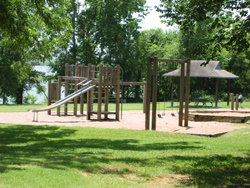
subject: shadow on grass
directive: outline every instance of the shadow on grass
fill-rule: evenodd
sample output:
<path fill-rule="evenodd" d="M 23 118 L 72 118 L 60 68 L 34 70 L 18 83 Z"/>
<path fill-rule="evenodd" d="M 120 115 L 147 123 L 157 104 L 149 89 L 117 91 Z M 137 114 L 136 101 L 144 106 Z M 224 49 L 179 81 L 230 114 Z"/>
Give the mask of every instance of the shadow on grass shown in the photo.
<path fill-rule="evenodd" d="M 186 185 L 198 185 L 198 187 L 250 187 L 250 157 L 234 157 L 230 155 L 213 155 L 211 156 L 206 156 L 202 157 L 198 156 L 173 156 L 166 159 L 176 163 L 176 165 L 172 166 L 172 170 L 177 173 L 184 174 L 188 174 L 191 181 L 182 182 Z M 188 161 L 192 162 L 188 166 L 184 166 L 178 165 Z"/>
<path fill-rule="evenodd" d="M 250 158 L 234 157 L 230 155 L 218 156 L 186 156 L 173 155 L 162 158 L 150 158 L 150 153 L 148 158 L 132 157 L 113 157 L 113 150 L 138 152 L 165 151 L 178 150 L 182 152 L 195 149 L 202 149 L 197 142 L 172 142 L 145 144 L 141 144 L 137 139 L 121 139 L 73 138 L 76 130 L 72 129 L 62 128 L 54 126 L 39 126 L 17 125 L 13 126 L 0 127 L 0 174 L 10 170 L 22 170 L 27 165 L 41 166 L 46 168 L 57 169 L 62 169 L 73 168 L 88 172 L 111 173 L 117 174 L 122 173 L 132 173 L 127 168 L 120 171 L 110 168 L 106 169 L 102 167 L 106 164 L 122 163 L 129 164 L 135 164 L 140 167 L 150 167 L 155 168 L 170 164 L 167 168 L 178 174 L 184 174 L 190 177 L 189 181 L 183 181 L 183 185 L 198 185 L 198 187 L 219 187 L 225 185 L 229 187 L 248 187 L 250 184 Z"/>

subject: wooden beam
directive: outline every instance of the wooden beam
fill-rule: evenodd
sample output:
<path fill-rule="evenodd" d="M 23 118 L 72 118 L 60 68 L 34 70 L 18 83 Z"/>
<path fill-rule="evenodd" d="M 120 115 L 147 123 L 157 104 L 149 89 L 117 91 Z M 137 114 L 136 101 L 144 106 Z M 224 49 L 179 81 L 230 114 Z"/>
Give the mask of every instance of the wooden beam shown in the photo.
<path fill-rule="evenodd" d="M 116 68 L 116 120 L 119 120 L 119 115 L 120 109 L 119 111 L 120 107 L 120 65 L 117 65 Z"/>
<path fill-rule="evenodd" d="M 145 130 L 149 130 L 150 128 L 150 107 L 151 91 L 151 73 L 152 63 L 151 59 L 152 59 L 151 57 L 147 57 L 147 82 L 146 99 L 146 107 L 145 124 Z"/>
<path fill-rule="evenodd" d="M 227 88 L 228 86 L 227 97 L 227 106 L 229 106 L 230 96 L 230 91 L 231 83 L 231 79 L 227 79 L 228 84 Z"/>
<path fill-rule="evenodd" d="M 101 114 L 102 108 L 101 110 L 102 106 L 102 80 L 103 70 L 103 66 L 101 63 L 99 66 L 99 81 L 98 96 L 98 112 L 97 119 L 100 120 L 101 120 Z"/>
<path fill-rule="evenodd" d="M 51 87 L 51 81 L 49 81 L 48 84 L 48 106 L 52 105 L 51 104 L 51 89 L 52 85 Z M 49 115 L 51 115 L 51 110 L 48 110 L 47 113 Z"/>
<path fill-rule="evenodd" d="M 192 60 L 188 60 L 186 64 L 187 64 L 186 75 L 186 84 L 185 99 L 185 119 L 184 126 L 187 127 L 188 127 L 188 120 L 189 106 L 189 102 L 190 86 L 190 73 L 191 65 L 190 67 L 191 61 Z"/>
<path fill-rule="evenodd" d="M 91 116 L 90 111 L 92 110 L 91 105 L 92 107 L 91 92 L 93 90 L 89 90 L 87 93 L 87 120 L 90 120 L 90 114 Z M 88 64 L 88 73 L 87 71 L 88 75 L 88 79 L 91 80 L 92 76 L 91 71 L 91 64 Z"/>
<path fill-rule="evenodd" d="M 152 108 L 152 130 L 156 130 L 156 117 L 157 101 L 157 81 L 158 65 L 158 59 L 156 56 L 154 59 L 153 77 L 153 96 L 152 103 L 153 101 Z"/>
<path fill-rule="evenodd" d="M 186 63 L 187 60 L 185 59 L 158 59 L 158 62 L 162 62 L 171 63 L 177 63 L 181 64 Z"/>
<path fill-rule="evenodd" d="M 77 113 L 77 109 L 78 97 L 75 97 L 74 100 L 74 114 L 76 117 Z M 75 86 L 74 91 L 75 93 L 78 89 L 78 85 L 77 87 L 78 82 L 79 81 L 75 80 Z"/>
<path fill-rule="evenodd" d="M 236 94 L 236 100 L 235 98 L 236 102 L 236 108 L 234 109 L 238 110 L 239 104 L 239 94 Z"/>
<path fill-rule="evenodd" d="M 171 107 L 173 107 L 174 93 L 174 77 L 172 77 L 172 81 L 171 94 Z"/>
<path fill-rule="evenodd" d="M 144 82 L 124 82 L 120 85 L 145 85 L 148 83 Z"/>
<path fill-rule="evenodd" d="M 183 126 L 183 108 L 184 92 L 184 77 L 185 65 L 183 64 L 181 64 L 181 69 L 180 84 L 180 90 L 179 101 L 180 99 L 179 104 L 179 126 Z"/>
<path fill-rule="evenodd" d="M 216 78 L 216 93 L 215 106 L 217 109 L 218 105 L 218 92 L 219 84 L 219 80 L 220 79 Z"/>
<path fill-rule="evenodd" d="M 109 71 L 108 72 L 109 68 L 107 65 L 104 67 L 104 78 L 105 94 L 105 110 L 107 113 L 108 109 L 109 91 L 108 87 L 109 83 L 109 73 L 108 75 Z M 108 117 L 108 114 L 105 114 L 105 119 L 109 118 Z"/>
<path fill-rule="evenodd" d="M 234 110 L 234 94 L 232 94 L 231 105 L 231 110 Z"/>
<path fill-rule="evenodd" d="M 146 113 L 146 101 L 147 91 L 146 93 L 147 89 L 147 85 L 143 85 L 143 113 Z"/>
<path fill-rule="evenodd" d="M 62 78 L 60 75 L 58 78 L 58 85 L 57 96 L 57 100 L 60 100 L 61 96 L 61 84 Z M 60 105 L 57 109 L 57 115 L 60 116 Z"/>

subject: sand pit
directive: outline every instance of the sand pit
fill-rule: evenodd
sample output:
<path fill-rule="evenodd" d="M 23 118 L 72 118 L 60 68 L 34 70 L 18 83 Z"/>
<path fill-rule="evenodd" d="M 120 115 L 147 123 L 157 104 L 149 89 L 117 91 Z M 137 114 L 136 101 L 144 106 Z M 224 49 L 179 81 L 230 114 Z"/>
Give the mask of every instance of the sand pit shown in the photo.
<path fill-rule="evenodd" d="M 34 125 L 45 125 L 68 126 L 93 127 L 108 128 L 115 128 L 143 130 L 145 129 L 145 115 L 140 111 L 123 111 L 122 120 L 118 121 L 111 120 L 103 121 L 90 120 L 86 120 L 86 115 L 72 116 L 74 115 L 64 116 L 59 117 L 52 113 L 52 115 L 47 115 L 47 112 L 40 112 L 38 115 L 38 122 L 33 122 L 33 112 L 8 113 L 0 113 L 0 124 L 11 124 Z M 166 116 L 162 119 L 157 117 L 157 131 L 160 131 L 172 133 L 186 133 L 191 134 L 206 135 L 210 136 L 217 135 L 237 129 L 248 127 L 245 125 L 226 122 L 216 122 L 212 121 L 208 122 L 199 122 L 189 121 L 189 127 L 178 127 L 178 117 L 171 116 L 171 111 L 166 111 Z M 95 119 L 95 116 L 91 117 Z M 114 118 L 111 115 L 110 118 Z"/>
<path fill-rule="evenodd" d="M 225 122 L 238 123 L 246 123 L 249 119 L 250 121 L 250 111 L 241 109 L 242 110 L 231 110 L 222 109 L 218 110 L 194 110 L 190 111 L 189 116 L 189 120 L 195 121 L 199 121 L 199 122 L 203 121 L 207 122 L 208 121 Z"/>

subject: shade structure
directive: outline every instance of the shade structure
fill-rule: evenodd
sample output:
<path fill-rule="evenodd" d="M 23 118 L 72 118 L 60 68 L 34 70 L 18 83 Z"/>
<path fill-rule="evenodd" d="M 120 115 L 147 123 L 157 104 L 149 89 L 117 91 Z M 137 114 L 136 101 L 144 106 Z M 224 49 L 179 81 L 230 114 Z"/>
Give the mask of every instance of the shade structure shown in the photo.
<path fill-rule="evenodd" d="M 194 77 L 213 78 L 218 78 L 231 79 L 235 79 L 239 78 L 239 77 L 223 69 L 221 63 L 218 61 L 211 61 L 207 64 L 205 66 L 206 60 L 191 60 L 191 64 L 190 77 Z M 166 73 L 162 76 L 171 77 L 179 77 L 181 73 L 181 68 L 177 69 L 168 73 Z"/>
<path fill-rule="evenodd" d="M 190 77 L 209 78 L 215 78 L 216 80 L 216 96 L 215 107 L 219 107 L 217 106 L 218 100 L 218 79 L 228 79 L 228 91 L 227 95 L 228 95 L 227 105 L 229 105 L 230 84 L 230 79 L 235 79 L 239 78 L 238 76 L 231 73 L 223 69 L 222 64 L 218 61 L 209 61 L 208 65 L 207 63 L 206 65 L 206 60 L 191 60 L 190 75 Z M 166 73 L 162 76 L 169 77 L 180 77 L 181 73 L 181 68 L 180 68 L 178 69 L 177 69 L 168 73 Z M 173 95 L 171 98 L 171 106 L 173 106 Z M 173 81 L 172 79 L 172 83 L 173 85 Z M 173 86 L 172 89 L 173 91 Z"/>

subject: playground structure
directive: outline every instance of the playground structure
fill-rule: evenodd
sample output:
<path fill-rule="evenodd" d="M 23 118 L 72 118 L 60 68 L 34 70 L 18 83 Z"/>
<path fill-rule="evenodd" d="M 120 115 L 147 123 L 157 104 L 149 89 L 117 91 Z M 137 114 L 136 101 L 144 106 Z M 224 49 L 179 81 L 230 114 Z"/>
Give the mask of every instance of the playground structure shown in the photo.
<path fill-rule="evenodd" d="M 91 64 L 87 66 L 78 64 L 72 65 L 65 64 L 65 76 L 59 76 L 57 84 L 49 82 L 48 102 L 48 106 L 40 109 L 36 109 L 32 110 L 33 114 L 33 121 L 38 121 L 38 112 L 43 111 L 48 111 L 49 116 L 51 113 L 51 109 L 57 108 L 57 115 L 61 116 L 61 107 L 64 107 L 64 115 L 68 115 L 68 103 L 74 103 L 74 108 L 73 113 L 77 116 L 77 110 L 78 96 L 80 96 L 80 113 L 83 114 L 84 108 L 84 93 L 87 93 L 87 120 L 91 120 L 91 115 L 97 114 L 97 120 L 101 120 L 104 114 L 104 119 L 108 119 L 108 115 L 112 114 L 115 115 L 115 121 L 120 119 L 119 113 L 120 111 L 120 85 L 144 85 L 143 106 L 143 111 L 145 114 L 145 129 L 149 131 L 150 127 L 149 123 L 150 119 L 151 84 L 152 62 L 154 66 L 153 79 L 152 83 L 153 87 L 152 91 L 153 95 L 152 101 L 153 105 L 152 112 L 152 130 L 156 130 L 157 81 L 157 75 L 158 63 L 162 62 L 169 63 L 177 63 L 181 64 L 181 69 L 179 107 L 179 126 L 182 126 L 183 122 L 183 116 L 184 115 L 185 126 L 188 126 L 188 119 L 190 74 L 190 60 L 161 59 L 149 57 L 147 59 L 147 82 L 120 82 L 120 64 L 113 67 L 100 65 L 97 67 Z M 109 95 L 111 94 L 115 96 L 115 111 L 109 111 Z M 63 80 L 65 84 L 65 98 L 61 99 L 61 88 Z M 186 89 L 185 104 L 185 115 L 183 114 L 184 90 L 184 86 Z M 185 64 L 187 64 L 186 75 L 186 87 L 184 85 L 184 78 Z M 94 109 L 94 105 L 98 105 L 96 109 Z M 74 91 L 69 95 L 70 90 Z M 97 103 L 93 102 L 97 99 Z"/>
<path fill-rule="evenodd" d="M 115 115 L 115 119 L 119 121 L 120 103 L 120 65 L 117 65 L 114 67 L 105 66 L 101 65 L 97 68 L 95 65 L 89 64 L 86 67 L 84 64 L 80 64 L 70 65 L 66 64 L 65 69 L 65 76 L 58 76 L 58 83 L 53 83 L 49 82 L 48 101 L 48 106 L 40 109 L 35 109 L 31 111 L 34 112 L 33 121 L 38 121 L 38 112 L 44 111 L 48 111 L 49 116 L 52 109 L 57 108 L 57 115 L 60 116 L 61 114 L 61 107 L 64 107 L 64 115 L 68 115 L 68 103 L 74 103 L 74 109 L 73 111 L 74 115 L 77 115 L 77 110 L 78 96 L 80 96 L 80 113 L 83 114 L 84 108 L 84 93 L 87 93 L 87 119 L 90 120 L 91 119 L 91 115 L 96 114 L 97 116 L 97 120 L 101 120 L 103 114 L 104 115 L 104 119 L 108 119 L 108 115 L 111 114 Z M 115 100 L 115 110 L 110 112 L 109 108 L 109 97 L 111 93 Z M 61 87 L 64 80 L 65 86 L 65 98 L 61 99 Z M 98 107 L 94 108 L 94 100 L 97 100 L 97 106 Z M 73 93 L 69 94 L 71 90 Z"/>
<path fill-rule="evenodd" d="M 183 117 L 184 115 L 184 126 L 188 128 L 188 118 L 189 104 L 190 82 L 190 64 L 191 60 L 190 59 L 184 60 L 186 59 L 158 59 L 158 57 L 148 57 L 147 60 L 147 81 L 146 102 L 146 108 L 145 125 L 145 129 L 148 130 L 150 129 L 150 112 L 151 90 L 151 82 L 153 86 L 152 93 L 152 123 L 151 128 L 152 130 L 156 130 L 156 120 L 157 98 L 157 81 L 158 63 L 177 63 L 181 64 L 180 86 L 179 99 L 179 126 L 183 126 Z M 185 90 L 185 113 L 183 114 L 184 92 L 184 88 Z M 185 81 L 184 75 L 185 71 L 185 63 L 186 65 L 186 87 L 184 83 Z M 153 66 L 153 80 L 151 79 L 152 71 L 152 64 Z"/>
<path fill-rule="evenodd" d="M 60 116 L 62 106 L 64 109 L 64 116 L 68 115 L 69 103 L 73 103 L 73 114 L 77 115 L 78 110 L 77 107 L 78 101 L 78 97 L 80 97 L 80 114 L 83 115 L 84 113 L 84 103 L 85 93 L 87 93 L 87 120 L 91 119 L 92 115 L 97 115 L 97 120 L 101 120 L 103 114 L 104 118 L 102 119 L 109 119 L 108 115 L 115 115 L 115 121 L 120 119 L 119 111 L 120 113 L 120 105 L 121 101 L 120 94 L 120 85 L 142 85 L 144 89 L 143 106 L 143 111 L 145 114 L 146 82 L 122 82 L 120 78 L 121 68 L 119 64 L 114 67 L 100 65 L 97 68 L 95 65 L 89 64 L 87 66 L 83 64 L 79 64 L 71 65 L 65 64 L 65 76 L 58 76 L 58 82 L 53 83 L 49 82 L 48 85 L 48 106 L 43 108 L 37 109 L 32 110 L 33 114 L 33 121 L 38 121 L 38 112 L 44 111 L 48 111 L 48 115 L 51 115 L 51 110 L 57 107 L 57 115 Z M 61 88 L 63 84 L 65 88 L 65 96 L 66 97 L 62 98 L 61 93 Z M 111 100 L 115 107 L 114 111 L 109 110 L 109 103 Z"/>

